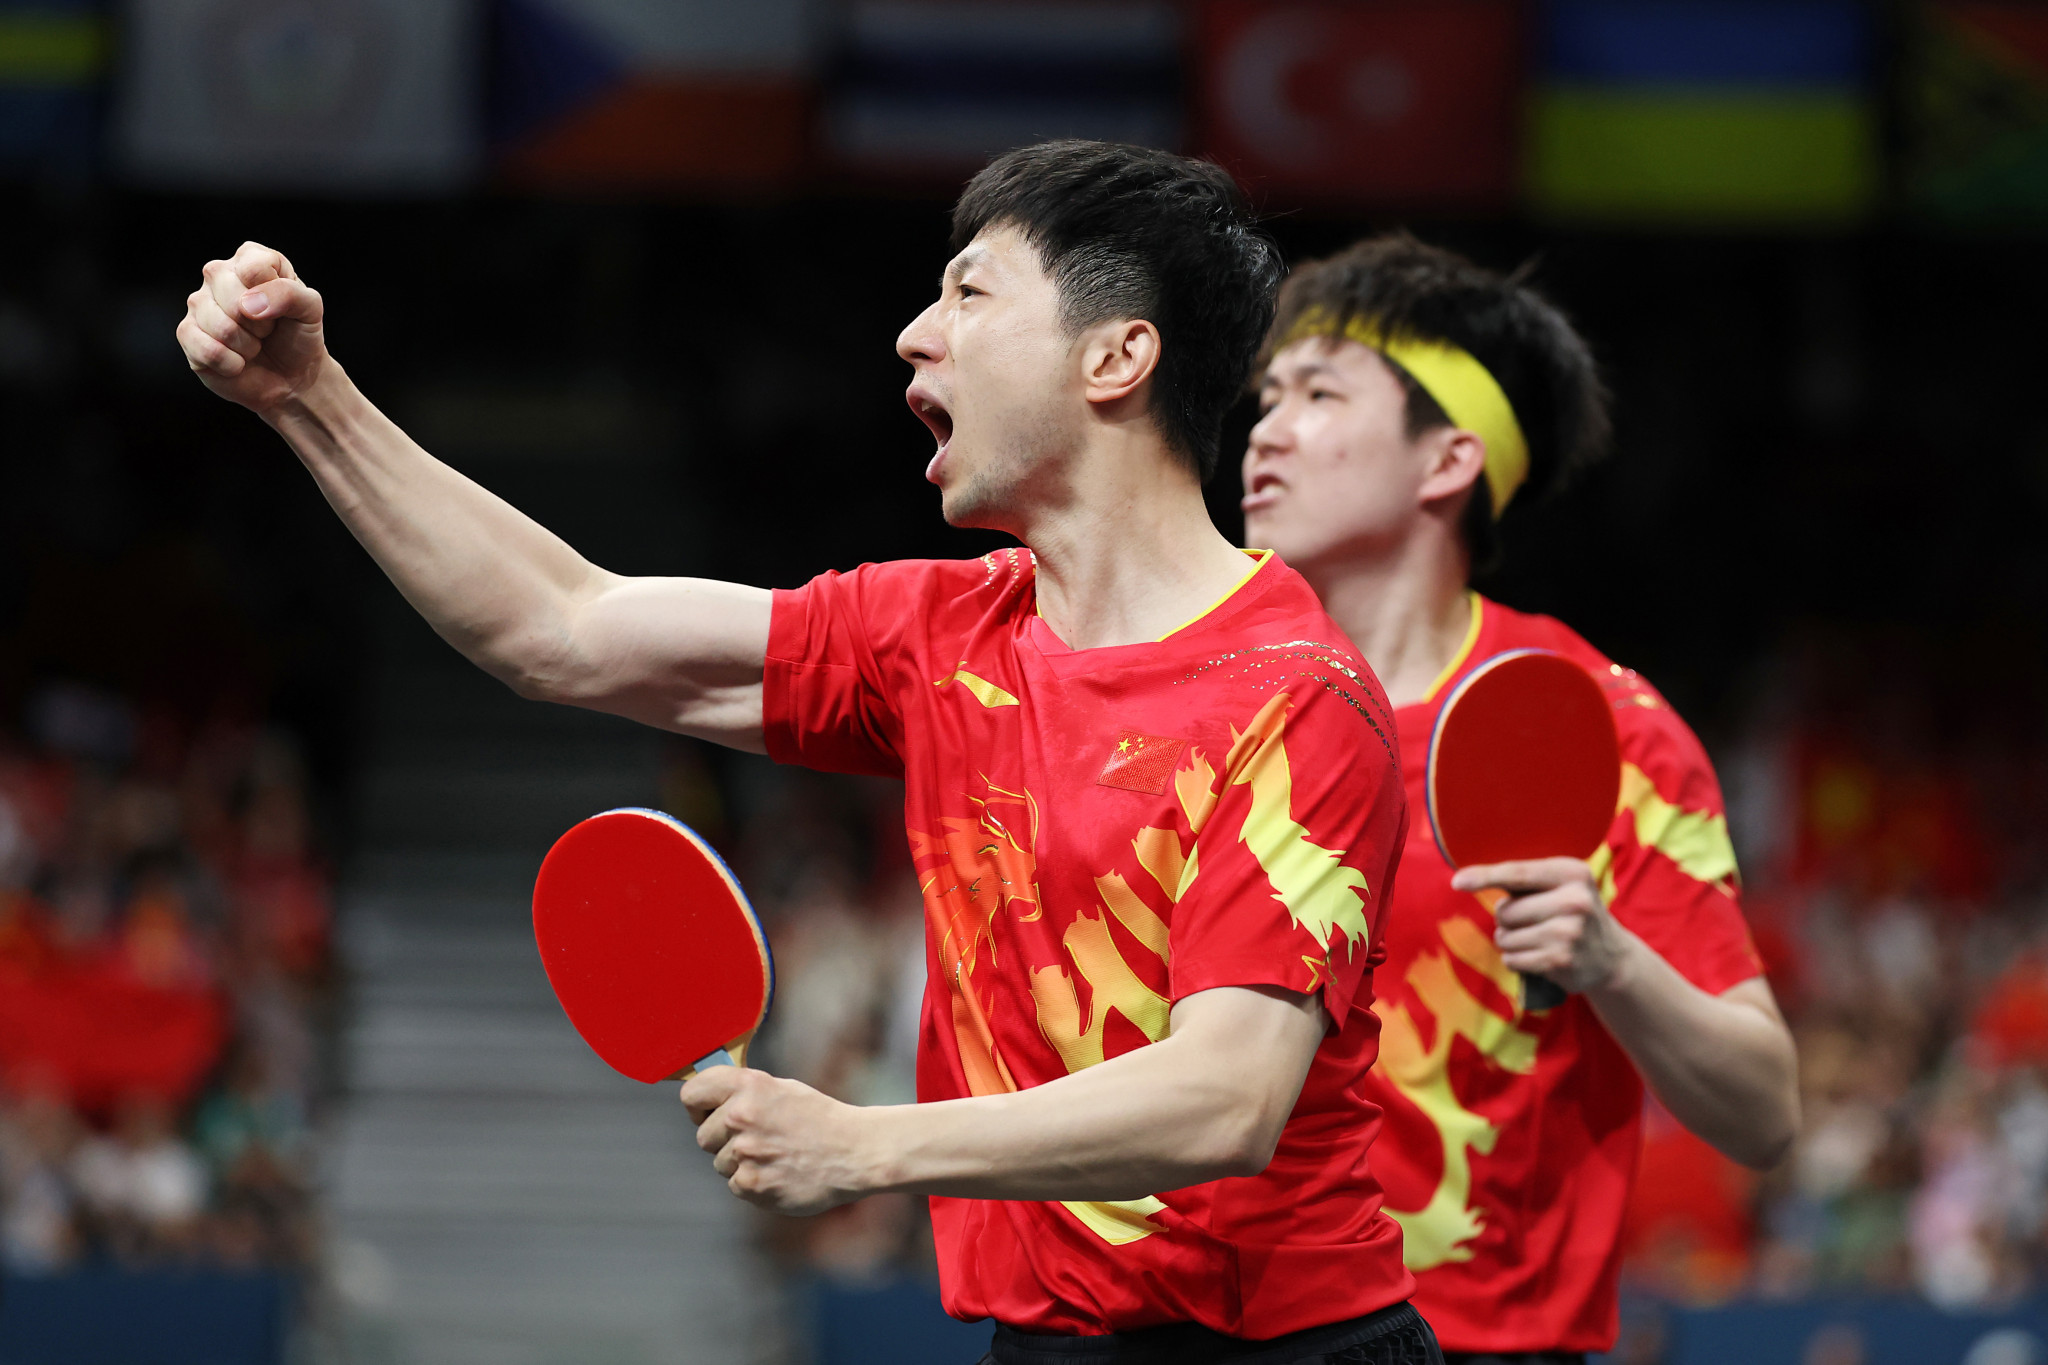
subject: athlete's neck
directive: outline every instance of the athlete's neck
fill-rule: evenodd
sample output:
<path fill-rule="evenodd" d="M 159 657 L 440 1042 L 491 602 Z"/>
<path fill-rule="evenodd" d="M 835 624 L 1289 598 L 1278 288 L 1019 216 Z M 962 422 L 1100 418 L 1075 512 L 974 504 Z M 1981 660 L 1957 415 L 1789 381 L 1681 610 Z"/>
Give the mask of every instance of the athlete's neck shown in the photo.
<path fill-rule="evenodd" d="M 1420 702 L 1463 645 L 1472 622 L 1467 555 L 1454 539 L 1422 534 L 1384 549 L 1297 567 L 1314 587 L 1325 609 L 1350 638 L 1373 669 L 1394 707 Z"/>
<path fill-rule="evenodd" d="M 1214 528 L 1195 477 L 1178 466 L 1163 448 L 1098 451 L 1075 465 L 1068 496 L 1056 507 L 1038 509 L 1020 536 L 1035 554 L 1038 608 L 1047 625 L 1070 649 L 1086 649 L 1158 640 L 1205 612 L 1245 577 L 1255 565 Z"/>

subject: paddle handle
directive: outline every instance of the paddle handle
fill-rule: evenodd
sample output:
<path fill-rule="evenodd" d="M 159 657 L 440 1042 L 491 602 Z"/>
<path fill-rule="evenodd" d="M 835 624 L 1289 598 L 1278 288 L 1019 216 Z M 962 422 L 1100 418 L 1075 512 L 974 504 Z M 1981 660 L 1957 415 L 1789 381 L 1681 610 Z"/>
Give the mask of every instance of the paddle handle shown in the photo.
<path fill-rule="evenodd" d="M 1563 1004 L 1569 994 L 1563 987 L 1543 976 L 1520 972 L 1522 991 L 1521 1007 L 1524 1013 L 1550 1010 Z M 1507 898 L 1506 891 L 1489 887 L 1474 893 L 1490 914 L 1497 914 L 1499 907 Z"/>
<path fill-rule="evenodd" d="M 1522 984 L 1522 1006 L 1525 1013 L 1550 1010 L 1564 1004 L 1568 994 L 1565 989 L 1545 976 L 1520 973 Z"/>
<path fill-rule="evenodd" d="M 753 1036 L 750 1032 L 699 1059 L 684 1070 L 669 1078 L 673 1080 L 686 1080 L 701 1071 L 717 1066 L 745 1067 L 747 1051 Z"/>

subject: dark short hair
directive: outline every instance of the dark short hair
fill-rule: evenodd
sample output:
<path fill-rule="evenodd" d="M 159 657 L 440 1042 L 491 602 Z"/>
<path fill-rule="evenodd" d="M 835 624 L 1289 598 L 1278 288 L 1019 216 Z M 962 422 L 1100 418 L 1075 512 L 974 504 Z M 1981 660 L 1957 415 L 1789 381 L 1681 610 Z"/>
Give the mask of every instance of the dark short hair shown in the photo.
<path fill-rule="evenodd" d="M 1422 242 L 1404 231 L 1364 239 L 1337 255 L 1298 267 L 1282 288 L 1276 319 L 1257 360 L 1260 373 L 1309 316 L 1315 331 L 1340 334 L 1353 319 L 1372 322 L 1386 334 L 1454 344 L 1472 354 L 1498 381 L 1515 413 L 1529 448 L 1528 478 L 1511 505 L 1534 503 L 1555 493 L 1607 452 L 1611 434 L 1608 395 L 1589 347 L 1562 312 L 1527 283 L 1528 266 L 1508 276 L 1480 267 L 1457 253 Z M 1476 572 L 1492 567 L 1500 551 L 1490 490 L 1484 478 L 1476 482 L 1461 525 Z M 1448 415 L 1407 371 L 1389 359 L 1407 394 L 1407 428 L 1411 437 L 1450 423 Z"/>
<path fill-rule="evenodd" d="M 1259 228 L 1237 184 L 1220 166 L 1144 147 L 1064 139 L 1020 148 L 995 159 L 969 182 L 953 211 L 952 241 L 956 252 L 989 226 L 1014 226 L 1032 243 L 1061 296 L 1061 321 L 1071 334 L 1106 320 L 1125 318 L 1151 321 L 1161 336 L 1161 355 L 1151 382 L 1150 411 L 1167 443 L 1205 481 L 1216 468 L 1222 421 L 1250 377 L 1254 355 L 1272 319 L 1282 267 L 1278 250 Z"/>

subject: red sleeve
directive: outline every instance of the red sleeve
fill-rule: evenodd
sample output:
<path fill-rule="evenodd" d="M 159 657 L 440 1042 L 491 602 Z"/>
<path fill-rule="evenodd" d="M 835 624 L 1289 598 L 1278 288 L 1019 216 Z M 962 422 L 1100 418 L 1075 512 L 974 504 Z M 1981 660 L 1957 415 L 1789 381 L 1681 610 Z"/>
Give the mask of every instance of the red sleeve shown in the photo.
<path fill-rule="evenodd" d="M 1227 755 L 1195 751 L 1177 779 L 1195 831 L 1193 874 L 1176 905 L 1170 931 L 1170 996 L 1175 1002 L 1195 992 L 1225 986 L 1274 986 L 1304 993 L 1320 992 L 1335 1026 L 1341 1027 L 1353 1004 L 1369 1005 L 1370 992 L 1360 993 L 1380 952 L 1381 908 L 1386 905 L 1407 823 L 1407 805 L 1390 726 L 1367 719 L 1354 702 L 1311 678 L 1297 677 L 1249 719 Z"/>
<path fill-rule="evenodd" d="M 764 739 L 773 760 L 828 771 L 900 777 L 902 773 L 898 675 L 915 663 L 906 630 L 921 599 L 917 561 L 863 566 L 847 574 L 827 572 L 797 590 L 775 590 L 763 685 Z"/>
<path fill-rule="evenodd" d="M 1624 772 L 1621 805 L 1598 868 L 1612 913 L 1694 984 L 1714 995 L 1764 973 L 1740 905 L 1737 871 L 1719 784 L 1701 744 L 1680 718 L 1646 686 L 1618 699 Z"/>

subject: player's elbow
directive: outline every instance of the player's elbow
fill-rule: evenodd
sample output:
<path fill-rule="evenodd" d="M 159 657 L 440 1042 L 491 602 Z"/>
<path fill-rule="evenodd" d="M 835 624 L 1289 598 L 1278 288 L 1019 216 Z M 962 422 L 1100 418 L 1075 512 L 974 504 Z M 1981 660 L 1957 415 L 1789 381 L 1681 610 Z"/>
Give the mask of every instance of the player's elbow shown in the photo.
<path fill-rule="evenodd" d="M 1730 1112 L 1724 1111 L 1717 1120 L 1701 1124 L 1695 1129 L 1730 1160 L 1759 1171 L 1772 1169 L 1788 1156 L 1800 1132 L 1802 1113 L 1795 1080 L 1788 1076 L 1776 1095 L 1759 1101 L 1755 1096 Z"/>
<path fill-rule="evenodd" d="M 1788 1156 L 1798 1137 L 1802 1121 L 1801 1107 L 1796 1092 L 1759 1117 L 1727 1154 L 1742 1165 L 1761 1171 L 1773 1169 Z"/>
<path fill-rule="evenodd" d="M 499 632 L 462 651 L 524 700 L 591 707 L 602 691 L 602 681 L 588 660 L 581 656 L 562 632 L 522 626 Z"/>
<path fill-rule="evenodd" d="M 497 677 L 523 700 L 589 707 L 598 695 L 594 689 L 580 684 L 582 680 L 563 671 L 513 665 L 495 666 L 485 664 L 486 671 Z"/>
<path fill-rule="evenodd" d="M 1215 1178 L 1256 1176 L 1264 1171 L 1275 1157 L 1287 1113 L 1274 1114 L 1264 1097 L 1244 1096 L 1220 1109 L 1207 1127 L 1200 1163 Z"/>

